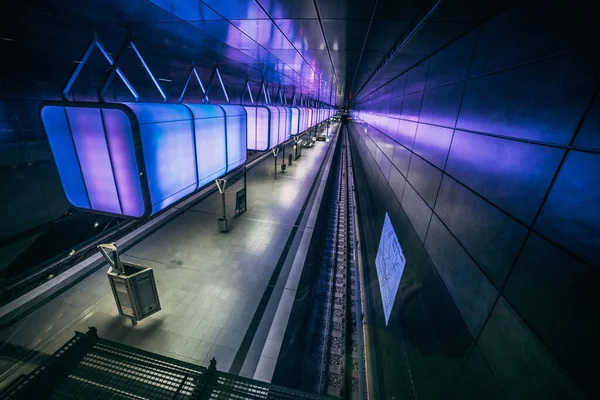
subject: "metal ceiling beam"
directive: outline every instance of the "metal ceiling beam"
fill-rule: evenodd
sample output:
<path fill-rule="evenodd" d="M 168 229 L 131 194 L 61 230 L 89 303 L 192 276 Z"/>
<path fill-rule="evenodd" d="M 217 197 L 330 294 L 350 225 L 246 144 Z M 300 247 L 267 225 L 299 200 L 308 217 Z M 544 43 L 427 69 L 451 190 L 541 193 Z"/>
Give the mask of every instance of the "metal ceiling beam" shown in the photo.
<path fill-rule="evenodd" d="M 150 77 L 163 99 L 163 102 L 167 103 L 167 96 L 152 72 L 143 58 L 137 47 L 133 41 L 131 41 L 130 45 L 136 54 L 140 62 L 141 62 L 147 73 Z"/>
<path fill-rule="evenodd" d="M 332 71 L 334 78 L 336 84 L 339 84 L 335 68 L 331 54 L 330 47 L 327 40 L 320 13 L 317 4 L 317 0 L 313 0 L 313 5 L 318 19 L 322 34 L 331 64 L 332 68 Z"/>
<path fill-rule="evenodd" d="M 262 88 L 265 90 L 265 96 L 267 100 L 267 104 L 271 105 L 272 103 L 270 93 L 270 89 L 268 84 L 264 84 L 266 85 Z"/>
<path fill-rule="evenodd" d="M 114 77 L 118 72 L 119 65 L 124 54 L 128 48 L 132 48 L 144 68 L 162 97 L 164 102 L 167 103 L 167 96 L 147 65 L 141 54 L 130 37 L 129 37 L 124 44 L 118 54 L 106 78 L 104 83 L 98 92 L 98 97 L 100 101 L 104 102 L 104 96 Z M 136 100 L 136 102 L 139 98 L 139 95 Z"/>
<path fill-rule="evenodd" d="M 114 66 L 115 62 L 100 42 L 97 37 L 96 33 L 94 31 L 94 36 L 87 48 L 78 65 L 67 83 L 61 92 L 61 97 L 64 101 L 68 101 L 68 94 L 81 71 L 95 48 L 99 50 L 126 86 L 133 96 L 136 102 L 139 100 L 139 96 L 131 84 L 127 79 L 124 74 L 118 66 Z"/>
<path fill-rule="evenodd" d="M 363 43 L 360 53 L 352 81 L 348 88 L 348 92 L 351 93 L 353 88 L 360 65 L 364 51 L 365 48 L 367 43 L 370 31 L 373 21 L 377 8 L 379 0 L 376 0 L 372 13 L 369 24 Z M 346 102 L 346 99 L 343 100 Z"/>
<path fill-rule="evenodd" d="M 258 0 L 254 0 L 258 7 L 262 10 L 272 23 L 286 39 L 292 47 L 300 56 L 306 64 L 314 73 L 316 75 L 318 74 L 312 66 L 306 59 L 300 50 L 298 50 L 293 42 L 289 38 L 286 33 L 282 30 L 269 13 L 262 5 Z M 278 56 L 274 56 L 283 62 L 284 65 L 288 65 L 282 60 Z M 337 81 L 337 77 L 335 75 L 335 69 L 334 72 L 334 77 Z M 306 80 L 303 76 L 302 79 Z M 318 11 L 317 14 L 318 17 Z M 331 60 L 331 55 L 330 58 Z"/>
<path fill-rule="evenodd" d="M 403 35 L 401 39 L 397 42 L 374 70 L 362 86 L 356 93 L 352 101 L 354 101 L 371 80 L 375 78 L 400 51 L 424 24 L 429 17 L 436 11 L 441 4 L 443 0 L 438 0 L 426 13 L 424 17 L 416 23 L 416 25 L 409 27 L 407 33 Z"/>
<path fill-rule="evenodd" d="M 203 2 L 203 5 L 231 25 L 231 27 L 235 29 L 255 43 L 261 48 L 279 60 L 291 70 L 299 79 L 299 80 L 294 79 L 294 76 L 289 76 L 282 72 L 280 72 L 260 61 L 258 58 L 252 57 L 266 68 L 268 68 L 277 74 L 289 77 L 295 81 L 300 83 L 305 82 L 309 85 L 313 84 L 301 74 L 288 65 L 278 57 L 274 55 L 271 51 L 248 35 L 235 24 L 218 11 L 215 7 Z M 202 29 L 177 15 L 177 17 L 186 22 L 193 27 L 209 35 L 214 36 L 213 34 Z M 264 10 L 265 14 L 273 21 L 273 20 L 262 6 L 257 1 L 257 5 Z M 281 33 L 281 30 L 277 24 L 273 24 L 279 29 Z M 307 62 L 308 67 L 312 69 L 311 65 Z M 285 38 L 289 41 L 289 38 Z M 290 44 L 293 46 L 290 40 Z M 302 58 L 304 56 L 300 54 Z M 218 40 L 222 39 L 217 38 Z"/>
<path fill-rule="evenodd" d="M 206 87 L 206 90 L 204 100 L 205 103 L 210 103 L 208 95 L 213 82 L 215 75 L 218 79 L 221 87 L 226 100 L 228 104 L 230 104 L 230 100 L 226 89 L 221 75 L 219 70 L 218 65 L 215 64 L 215 66 L 212 72 Z"/>
<path fill-rule="evenodd" d="M 259 101 L 261 97 L 261 93 L 263 96 L 265 104 L 267 103 L 267 99 L 266 92 L 264 86 L 264 79 L 263 79 L 260 84 L 256 98 L 256 104 L 259 104 Z"/>
<path fill-rule="evenodd" d="M 254 101 L 249 84 L 249 80 L 247 79 L 244 85 L 240 99 L 240 104 L 242 104 L 244 99 L 245 93 L 247 92 L 250 97 L 250 100 L 251 104 L 254 104 Z"/>
<path fill-rule="evenodd" d="M 181 103 L 186 92 L 192 76 L 192 74 L 195 75 L 197 82 L 198 82 L 203 94 L 203 96 L 206 96 L 206 92 L 195 66 L 195 62 L 192 62 L 192 68 L 191 68 L 185 83 L 184 87 L 180 96 L 178 99 L 178 102 Z"/>

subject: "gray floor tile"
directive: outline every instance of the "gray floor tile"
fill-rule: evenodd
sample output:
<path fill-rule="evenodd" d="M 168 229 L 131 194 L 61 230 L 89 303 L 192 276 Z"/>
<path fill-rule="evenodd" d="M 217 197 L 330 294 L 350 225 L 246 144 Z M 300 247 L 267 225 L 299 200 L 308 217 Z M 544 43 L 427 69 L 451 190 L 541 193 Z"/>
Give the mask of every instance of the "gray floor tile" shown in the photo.
<path fill-rule="evenodd" d="M 204 361 L 207 357 L 211 351 L 211 350 L 215 343 L 202 341 L 197 345 L 196 349 L 191 357 L 192 359 Z"/>
<path fill-rule="evenodd" d="M 182 335 L 178 335 L 171 345 L 169 346 L 167 350 L 172 353 L 179 354 L 184 348 L 187 342 L 190 338 L 186 336 Z"/>

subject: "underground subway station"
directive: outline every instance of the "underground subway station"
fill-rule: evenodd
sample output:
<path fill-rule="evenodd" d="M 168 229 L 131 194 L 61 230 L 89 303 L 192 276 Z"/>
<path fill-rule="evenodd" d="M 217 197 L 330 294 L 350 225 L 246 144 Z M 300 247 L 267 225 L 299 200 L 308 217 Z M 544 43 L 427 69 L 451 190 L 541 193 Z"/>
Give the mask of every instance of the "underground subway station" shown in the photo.
<path fill-rule="evenodd" d="M 599 399 L 600 346 L 600 29 L 598 4 L 591 0 L 24 0 L 3 2 L 0 8 L 0 399 L 344 399 L 369 400 L 506 399 Z"/>

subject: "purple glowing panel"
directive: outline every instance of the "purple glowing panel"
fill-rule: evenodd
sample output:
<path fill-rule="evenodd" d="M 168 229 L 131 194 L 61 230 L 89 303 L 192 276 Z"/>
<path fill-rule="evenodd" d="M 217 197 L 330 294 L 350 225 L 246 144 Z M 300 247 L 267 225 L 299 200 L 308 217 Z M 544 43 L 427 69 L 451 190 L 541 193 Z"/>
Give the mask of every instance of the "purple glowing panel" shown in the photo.
<path fill-rule="evenodd" d="M 247 113 L 247 146 L 248 150 L 265 151 L 269 150 L 269 110 L 265 107 L 260 106 L 256 107 L 250 106 L 244 106 Z"/>
<path fill-rule="evenodd" d="M 128 216 L 139 217 L 143 216 L 145 212 L 145 208 L 139 176 L 132 131 L 130 120 L 123 111 L 115 109 L 101 109 L 104 121 L 105 132 L 109 147 L 116 182 L 123 214 Z"/>
<path fill-rule="evenodd" d="M 269 122 L 269 129 L 270 133 L 269 138 L 270 139 L 269 148 L 272 148 L 279 145 L 279 135 L 280 113 L 278 108 L 274 106 L 266 106 L 269 110 L 270 115 Z"/>
<path fill-rule="evenodd" d="M 195 142 L 191 112 L 185 106 L 177 104 L 141 104 L 127 103 L 128 107 L 135 113 L 139 121 L 143 152 L 153 214 L 191 193 L 197 188 L 197 180 Z"/>
<path fill-rule="evenodd" d="M 204 186 L 225 173 L 227 169 L 227 160 L 225 127 L 225 113 L 221 107 L 214 105 L 187 105 L 191 112 L 194 118 L 196 157 L 198 180 L 197 188 Z"/>
<path fill-rule="evenodd" d="M 69 202 L 74 206 L 80 208 L 89 209 L 90 205 L 78 160 L 67 119 L 64 107 L 58 106 L 45 106 L 41 112 L 41 117 L 57 167 L 65 194 Z"/>
<path fill-rule="evenodd" d="M 290 108 L 291 113 L 290 124 L 290 135 L 297 135 L 299 132 L 299 125 L 300 111 L 297 107 L 294 107 Z"/>
<path fill-rule="evenodd" d="M 228 105 L 221 106 L 224 110 L 226 115 L 227 137 L 227 171 L 230 171 L 245 163 L 247 158 L 247 136 L 246 132 L 247 126 L 246 110 L 242 106 Z"/>
<path fill-rule="evenodd" d="M 247 115 L 247 146 L 248 150 L 257 150 L 257 138 L 256 127 L 257 125 L 256 120 L 257 108 L 253 107 L 243 107 L 246 111 Z"/>
<path fill-rule="evenodd" d="M 305 109 L 303 108 L 299 108 L 299 133 L 301 133 L 305 131 L 306 129 L 306 124 L 305 119 L 306 121 L 305 114 Z"/>
<path fill-rule="evenodd" d="M 309 110 L 310 109 L 306 108 L 304 110 L 305 115 L 304 116 L 304 124 L 305 122 L 304 130 L 310 129 L 309 128 L 310 126 L 309 121 L 310 113 L 309 115 Z"/>
<path fill-rule="evenodd" d="M 256 107 L 256 121 L 257 143 L 257 149 L 263 151 L 269 150 L 270 146 L 270 118 L 269 109 L 262 107 Z"/>
<path fill-rule="evenodd" d="M 289 137 L 288 132 L 289 127 L 288 114 L 289 112 L 287 108 L 283 107 L 276 107 L 279 111 L 279 124 L 278 139 L 278 143 L 282 143 L 286 141 Z"/>
<path fill-rule="evenodd" d="M 91 108 L 74 108 L 68 107 L 66 111 L 80 165 L 90 202 L 91 209 L 114 214 L 122 214 L 112 165 L 108 150 L 101 113 L 99 109 Z"/>
<path fill-rule="evenodd" d="M 307 120 L 308 118 L 307 127 L 307 128 L 311 128 L 314 124 L 313 123 L 313 110 L 312 108 L 308 108 L 307 111 L 308 111 L 308 115 Z"/>

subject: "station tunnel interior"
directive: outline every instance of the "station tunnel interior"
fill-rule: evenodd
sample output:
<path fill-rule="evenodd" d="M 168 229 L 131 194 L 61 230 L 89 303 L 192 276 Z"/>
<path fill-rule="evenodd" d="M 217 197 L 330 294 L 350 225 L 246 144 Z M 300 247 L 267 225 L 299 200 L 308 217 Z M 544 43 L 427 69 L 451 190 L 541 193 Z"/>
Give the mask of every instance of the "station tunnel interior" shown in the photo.
<path fill-rule="evenodd" d="M 377 399 L 445 399 L 598 398 L 597 362 L 600 358 L 600 206 L 600 31 L 594 1 L 428 0 L 24 0 L 2 4 L 0 18 L 0 285 L 51 258 L 64 257 L 75 245 L 129 222 L 128 218 L 109 217 L 72 209 L 65 195 L 39 114 L 42 101 L 61 100 L 60 92 L 95 36 L 113 57 L 124 54 L 119 64 L 144 102 L 163 103 L 162 96 L 132 50 L 120 48 L 131 37 L 166 95 L 168 103 L 177 103 L 193 64 L 205 85 L 210 80 L 210 104 L 249 104 L 266 104 L 264 83 L 270 95 L 299 103 L 310 100 L 344 111 L 356 185 L 358 228 L 371 322 L 371 369 Z M 407 260 L 389 321 L 384 315 L 375 261 L 385 219 L 390 220 Z M 68 95 L 68 101 L 94 102 L 110 67 L 100 51 L 93 51 Z M 106 102 L 132 102 L 131 92 L 116 78 L 105 93 Z M 202 103 L 206 96 L 194 79 L 183 97 L 183 103 Z M 226 91 L 212 76 L 217 65 Z"/>

